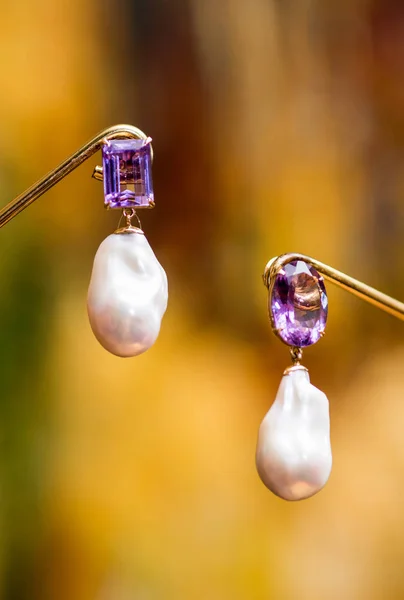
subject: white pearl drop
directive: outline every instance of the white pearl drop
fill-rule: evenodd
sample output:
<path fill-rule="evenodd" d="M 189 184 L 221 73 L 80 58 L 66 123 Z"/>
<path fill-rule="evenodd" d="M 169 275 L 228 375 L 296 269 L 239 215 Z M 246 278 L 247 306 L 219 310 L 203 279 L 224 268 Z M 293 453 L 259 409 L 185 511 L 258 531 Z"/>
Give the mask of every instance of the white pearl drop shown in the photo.
<path fill-rule="evenodd" d="M 308 372 L 304 370 L 295 370 L 283 376 L 275 401 L 266 415 L 260 427 L 256 455 L 257 470 L 263 482 L 273 493 L 286 500 L 300 500 L 314 495 L 325 485 L 331 472 L 332 460 L 330 437 L 329 405 L 326 395 L 311 384 Z"/>
<path fill-rule="evenodd" d="M 153 345 L 159 333 L 161 321 L 167 306 L 168 295 L 166 274 L 158 261 L 145 236 L 141 233 L 116 233 L 107 237 L 101 244 L 96 254 L 89 288 L 87 306 L 90 323 L 95 336 L 105 349 L 119 357 L 132 357 L 143 353 Z"/>

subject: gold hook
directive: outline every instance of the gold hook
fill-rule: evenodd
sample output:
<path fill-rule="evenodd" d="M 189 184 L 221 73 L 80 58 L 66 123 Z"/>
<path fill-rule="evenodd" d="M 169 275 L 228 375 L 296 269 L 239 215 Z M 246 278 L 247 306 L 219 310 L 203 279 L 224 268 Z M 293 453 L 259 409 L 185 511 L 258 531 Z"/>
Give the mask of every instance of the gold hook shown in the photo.
<path fill-rule="evenodd" d="M 102 131 L 80 148 L 57 167 L 51 171 L 0 210 L 0 228 L 2 227 L 65 177 L 98 151 L 106 140 L 125 138 L 150 139 L 139 129 L 130 125 L 121 124 L 110 127 Z M 98 173 L 97 179 L 102 179 L 102 167 L 96 167 L 94 173 Z"/>
<path fill-rule="evenodd" d="M 266 265 L 263 276 L 263 280 L 266 287 L 270 290 L 276 276 L 283 266 L 293 261 L 303 261 L 313 266 L 325 279 L 365 301 L 399 319 L 404 321 L 404 303 L 401 302 L 341 272 L 317 260 L 302 254 L 294 253 L 289 253 L 271 259 Z"/>

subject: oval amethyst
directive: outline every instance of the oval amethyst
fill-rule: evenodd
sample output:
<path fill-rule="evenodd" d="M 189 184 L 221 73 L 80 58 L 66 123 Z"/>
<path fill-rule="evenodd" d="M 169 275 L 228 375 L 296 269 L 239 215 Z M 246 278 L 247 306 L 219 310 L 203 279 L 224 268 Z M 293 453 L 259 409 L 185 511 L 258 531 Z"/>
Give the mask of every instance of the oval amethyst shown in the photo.
<path fill-rule="evenodd" d="M 277 274 L 275 280 L 269 300 L 269 308 L 272 319 L 272 324 L 276 334 L 287 344 L 291 346 L 302 347 L 308 346 L 317 342 L 324 332 L 328 313 L 328 300 L 322 276 L 310 265 L 302 261 L 292 261 L 284 266 Z"/>

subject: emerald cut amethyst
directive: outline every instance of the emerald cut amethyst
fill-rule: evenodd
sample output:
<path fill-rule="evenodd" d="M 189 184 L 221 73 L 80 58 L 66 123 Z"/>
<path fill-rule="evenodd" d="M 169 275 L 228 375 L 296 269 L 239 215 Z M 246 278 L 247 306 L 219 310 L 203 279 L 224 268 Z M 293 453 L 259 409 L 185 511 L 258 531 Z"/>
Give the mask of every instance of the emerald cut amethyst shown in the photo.
<path fill-rule="evenodd" d="M 308 346 L 317 342 L 323 334 L 327 320 L 328 306 L 328 300 L 322 276 L 310 265 L 300 260 L 288 263 L 280 270 L 276 276 L 269 300 L 269 308 L 272 318 L 272 322 L 276 333 L 285 343 L 291 346 L 302 347 Z"/>
<path fill-rule="evenodd" d="M 151 170 L 151 138 L 145 139 L 110 140 L 103 145 L 103 170 L 105 205 L 109 208 L 146 208 L 154 206 L 154 199 Z"/>

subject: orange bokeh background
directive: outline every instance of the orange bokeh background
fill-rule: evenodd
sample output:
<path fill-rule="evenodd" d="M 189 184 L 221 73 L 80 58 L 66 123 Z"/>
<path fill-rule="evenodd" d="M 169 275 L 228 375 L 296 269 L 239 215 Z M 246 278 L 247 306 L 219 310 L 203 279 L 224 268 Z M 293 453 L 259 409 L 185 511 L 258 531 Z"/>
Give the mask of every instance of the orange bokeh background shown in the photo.
<path fill-rule="evenodd" d="M 121 360 L 106 353 L 92 336 L 86 314 L 86 292 L 96 248 L 117 225 L 119 213 L 103 211 L 102 186 L 90 176 L 100 157 L 92 158 L 1 231 L 0 276 L 0 597 L 9 600 L 318 600 L 399 599 L 403 597 L 404 517 L 401 502 L 404 486 L 403 330 L 401 323 L 329 285 L 330 312 L 326 338 L 304 354 L 313 382 L 330 397 L 334 468 L 328 485 L 318 496 L 299 504 L 286 503 L 273 496 L 259 481 L 254 463 L 257 428 L 275 396 L 283 368 L 289 364 L 288 351 L 271 335 L 261 274 L 269 258 L 287 251 L 305 252 L 395 296 L 404 298 L 404 218 L 402 205 L 404 144 L 404 6 L 392 0 L 337 2 L 234 0 L 63 2 L 2 2 L 0 179 L 4 205 L 103 128 L 121 122 L 136 125 L 153 138 L 156 209 L 141 215 L 145 232 L 169 278 L 169 306 L 157 344 L 137 359 Z"/>

